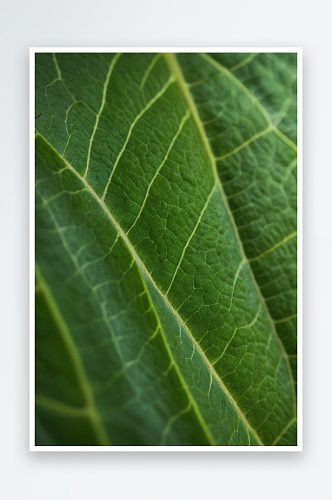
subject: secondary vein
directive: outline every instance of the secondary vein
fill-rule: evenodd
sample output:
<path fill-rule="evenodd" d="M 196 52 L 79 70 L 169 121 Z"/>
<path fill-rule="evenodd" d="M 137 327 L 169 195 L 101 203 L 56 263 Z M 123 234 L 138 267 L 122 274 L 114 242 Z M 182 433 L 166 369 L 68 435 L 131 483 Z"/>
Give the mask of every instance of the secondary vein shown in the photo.
<path fill-rule="evenodd" d="M 85 178 L 88 172 L 90 161 L 91 150 L 93 142 L 99 123 L 100 117 L 104 109 L 106 101 L 106 97 L 110 79 L 115 65 L 121 54 L 120 53 L 115 55 L 115 56 L 112 60 L 108 70 L 105 82 L 103 88 L 102 100 L 100 108 L 97 115 L 92 135 L 89 142 L 89 147 L 88 152 L 86 169 L 84 175 Z"/>
<path fill-rule="evenodd" d="M 270 116 L 267 111 L 260 102 L 244 84 L 237 78 L 226 68 L 217 61 L 211 57 L 207 54 L 201 53 L 201 57 L 211 64 L 235 84 L 239 88 L 243 91 L 260 112 L 264 117 L 266 121 L 272 132 L 276 135 L 285 143 L 292 149 L 297 153 L 297 147 L 295 143 L 284 134 L 274 125 Z"/>

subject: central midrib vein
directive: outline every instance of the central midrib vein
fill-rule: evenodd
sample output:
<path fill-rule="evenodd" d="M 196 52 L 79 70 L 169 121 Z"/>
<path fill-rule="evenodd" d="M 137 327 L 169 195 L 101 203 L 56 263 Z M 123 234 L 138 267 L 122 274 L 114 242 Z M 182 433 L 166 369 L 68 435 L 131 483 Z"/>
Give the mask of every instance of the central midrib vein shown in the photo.
<path fill-rule="evenodd" d="M 99 197 L 87 180 L 79 174 L 75 168 L 47 141 L 47 139 L 37 132 L 36 132 L 61 159 L 68 168 L 70 170 L 77 176 L 84 185 L 89 193 L 95 198 L 125 243 L 128 249 L 135 260 L 139 268 L 149 279 L 157 292 L 163 299 L 174 316 L 187 334 L 193 345 L 201 357 L 208 370 L 216 381 L 221 390 L 227 398 L 244 425 L 252 434 L 260 446 L 264 446 L 264 444 L 258 435 L 255 429 L 251 426 L 246 417 L 229 391 L 211 363 L 178 312 L 174 308 L 166 296 L 161 292 L 144 264 L 136 252 L 128 237 L 114 217 L 103 200 Z"/>
<path fill-rule="evenodd" d="M 164 55 L 171 72 L 175 77 L 180 89 L 182 92 L 190 111 L 198 130 L 210 161 L 211 165 L 221 197 L 233 228 L 234 234 L 240 249 L 243 260 L 246 264 L 254 286 L 260 299 L 265 312 L 286 363 L 289 376 L 291 383 L 294 416 L 296 417 L 296 404 L 295 385 L 289 359 L 282 342 L 278 335 L 272 318 L 263 296 L 245 253 L 234 218 L 229 206 L 228 201 L 217 171 L 216 159 L 213 153 L 203 125 L 194 102 L 179 65 L 174 54 L 168 53 Z"/>

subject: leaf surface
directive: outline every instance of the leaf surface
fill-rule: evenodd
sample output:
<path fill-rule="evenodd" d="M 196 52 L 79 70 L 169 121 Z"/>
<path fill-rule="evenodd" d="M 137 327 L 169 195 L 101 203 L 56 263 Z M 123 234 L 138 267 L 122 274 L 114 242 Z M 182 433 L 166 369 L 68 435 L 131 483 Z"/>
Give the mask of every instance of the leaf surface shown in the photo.
<path fill-rule="evenodd" d="M 296 445 L 296 54 L 60 54 L 36 54 L 36 271 L 36 445 L 224 445 L 247 446 Z"/>

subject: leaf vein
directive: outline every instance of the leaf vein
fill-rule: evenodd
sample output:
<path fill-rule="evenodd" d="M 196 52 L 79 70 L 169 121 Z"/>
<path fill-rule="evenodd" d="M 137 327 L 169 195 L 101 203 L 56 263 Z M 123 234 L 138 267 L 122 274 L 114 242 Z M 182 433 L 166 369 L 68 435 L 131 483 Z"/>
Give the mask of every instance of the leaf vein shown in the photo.
<path fill-rule="evenodd" d="M 157 176 L 166 162 L 173 147 L 183 128 L 185 123 L 189 117 L 190 115 L 189 111 L 187 111 L 181 121 L 178 129 L 172 140 L 164 158 L 162 162 L 156 171 L 148 187 L 146 194 L 139 212 L 132 225 L 129 229 L 126 234 L 128 234 L 135 225 L 141 214 L 146 204 L 147 199 L 152 186 Z"/>
<path fill-rule="evenodd" d="M 164 86 L 148 103 L 135 118 L 130 127 L 125 141 L 121 150 L 114 164 L 111 174 L 109 178 L 101 199 L 104 200 L 106 195 L 113 176 L 119 162 L 126 148 L 130 138 L 132 131 L 139 120 L 151 107 L 166 91 L 170 85 L 174 82 L 174 77 L 171 76 Z"/>
<path fill-rule="evenodd" d="M 249 99 L 256 107 L 264 117 L 273 132 L 290 147 L 295 151 L 297 150 L 296 144 L 284 134 L 274 125 L 270 116 L 266 110 L 260 102 L 244 84 L 237 78 L 229 70 L 207 54 L 201 53 L 201 57 L 207 61 L 217 69 L 228 78 L 239 88 L 246 94 Z"/>
<path fill-rule="evenodd" d="M 197 229 L 208 206 L 212 196 L 214 194 L 216 186 L 216 182 L 214 184 L 202 209 L 202 210 L 194 227 L 191 234 L 188 239 L 183 249 L 181 256 L 174 273 L 169 286 L 165 294 L 167 296 L 171 288 L 183 259 L 187 248 L 189 244 Z"/>
<path fill-rule="evenodd" d="M 297 236 L 297 231 L 294 231 L 289 235 L 284 238 L 284 239 L 277 243 L 269 249 L 265 251 L 259 255 L 253 258 L 249 259 L 248 258 L 248 262 L 252 262 L 257 260 L 263 257 L 267 254 L 273 252 L 274 250 L 288 242 L 290 240 Z"/>
<path fill-rule="evenodd" d="M 84 175 L 85 178 L 88 173 L 90 161 L 91 151 L 92 146 L 93 142 L 99 123 L 100 118 L 105 106 L 106 102 L 106 97 L 111 76 L 114 68 L 118 60 L 121 55 L 119 52 L 112 60 L 107 73 L 105 82 L 103 87 L 102 100 L 100 108 L 97 115 L 92 135 L 90 139 L 89 144 L 87 159 L 87 163 Z"/>

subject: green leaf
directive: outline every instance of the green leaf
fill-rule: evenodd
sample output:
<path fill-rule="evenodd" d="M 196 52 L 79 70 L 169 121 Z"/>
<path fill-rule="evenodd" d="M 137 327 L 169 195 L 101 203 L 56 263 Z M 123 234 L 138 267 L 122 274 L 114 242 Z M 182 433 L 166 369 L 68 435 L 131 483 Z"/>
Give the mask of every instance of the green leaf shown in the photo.
<path fill-rule="evenodd" d="M 36 445 L 164 445 L 171 446 L 196 445 L 251 446 L 296 445 L 296 54 L 127 54 L 39 53 L 36 62 Z"/>

